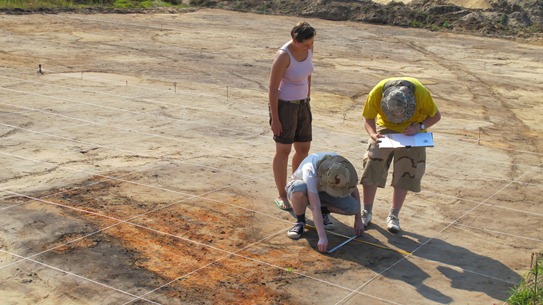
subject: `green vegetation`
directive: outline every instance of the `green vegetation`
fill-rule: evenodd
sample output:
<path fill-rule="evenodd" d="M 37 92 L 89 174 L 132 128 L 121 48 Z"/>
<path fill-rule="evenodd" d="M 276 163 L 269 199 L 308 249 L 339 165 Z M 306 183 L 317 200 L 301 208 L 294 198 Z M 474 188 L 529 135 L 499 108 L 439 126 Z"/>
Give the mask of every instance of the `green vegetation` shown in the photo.
<path fill-rule="evenodd" d="M 500 18 L 500 24 L 504 26 L 506 26 L 508 23 L 508 15 L 504 14 L 502 14 Z"/>
<path fill-rule="evenodd" d="M 38 0 L 29 1 L 23 0 L 2 0 L 0 3 L 0 8 L 15 9 L 15 8 L 24 9 L 48 8 L 61 7 L 73 7 L 73 1 L 67 0 L 44 0 L 46 1 Z"/>
<path fill-rule="evenodd" d="M 87 8 L 94 7 L 124 9 L 141 9 L 159 7 L 187 7 L 187 5 L 182 4 L 182 0 L 29 0 L 0 0 L 0 9 L 19 9 L 30 10 L 44 8 L 44 9 L 63 8 Z"/>
<path fill-rule="evenodd" d="M 531 268 L 525 278 L 521 280 L 520 284 L 513 289 L 511 295 L 507 301 L 511 305 L 539 305 L 543 304 L 543 252 L 541 253 L 533 253 L 532 256 Z"/>

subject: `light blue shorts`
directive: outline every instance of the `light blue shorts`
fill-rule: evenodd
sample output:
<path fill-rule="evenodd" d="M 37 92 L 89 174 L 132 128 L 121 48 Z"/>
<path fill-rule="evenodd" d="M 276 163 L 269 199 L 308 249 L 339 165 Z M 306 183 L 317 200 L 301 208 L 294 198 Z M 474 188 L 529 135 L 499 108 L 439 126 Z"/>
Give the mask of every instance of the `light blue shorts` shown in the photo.
<path fill-rule="evenodd" d="M 360 202 L 356 200 L 353 196 L 349 196 L 341 198 L 338 198 L 331 196 L 325 192 L 319 192 L 319 196 L 321 201 L 321 206 L 326 207 L 332 206 L 342 211 L 346 215 L 353 215 L 359 211 L 361 207 Z M 289 200 L 294 192 L 302 192 L 307 195 L 307 187 L 306 183 L 302 180 L 294 180 L 287 183 L 286 189 Z"/>

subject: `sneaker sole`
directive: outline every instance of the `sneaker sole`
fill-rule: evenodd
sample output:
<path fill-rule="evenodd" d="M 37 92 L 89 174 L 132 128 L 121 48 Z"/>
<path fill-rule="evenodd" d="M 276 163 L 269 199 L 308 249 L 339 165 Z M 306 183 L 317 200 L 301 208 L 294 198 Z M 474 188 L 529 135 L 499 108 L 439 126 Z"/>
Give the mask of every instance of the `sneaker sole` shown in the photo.
<path fill-rule="evenodd" d="M 300 239 L 302 235 L 292 236 L 288 234 L 287 235 L 288 237 L 294 240 Z"/>
<path fill-rule="evenodd" d="M 401 230 L 394 228 L 387 228 L 388 231 L 394 234 L 396 234 Z"/>
<path fill-rule="evenodd" d="M 293 232 L 289 232 L 288 231 L 287 236 L 290 238 L 295 240 L 300 239 L 303 235 L 305 231 L 305 230 L 304 228 L 304 232 L 300 233 L 302 234 L 297 234 Z M 295 234 L 297 235 L 294 235 Z"/>

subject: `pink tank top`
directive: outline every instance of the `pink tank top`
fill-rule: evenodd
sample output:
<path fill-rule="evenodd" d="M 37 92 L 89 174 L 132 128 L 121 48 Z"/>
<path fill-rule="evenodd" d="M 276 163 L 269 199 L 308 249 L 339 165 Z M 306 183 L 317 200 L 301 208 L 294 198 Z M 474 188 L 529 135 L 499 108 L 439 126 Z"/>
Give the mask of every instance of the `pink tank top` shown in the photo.
<path fill-rule="evenodd" d="M 284 74 L 279 87 L 279 99 L 289 101 L 294 100 L 298 100 L 306 98 L 309 90 L 308 85 L 308 76 L 311 75 L 314 69 L 312 61 L 312 49 L 308 50 L 308 57 L 303 61 L 297 61 L 292 55 L 288 49 L 288 44 L 291 42 L 288 42 L 279 49 L 287 53 L 290 59 L 290 63 Z"/>

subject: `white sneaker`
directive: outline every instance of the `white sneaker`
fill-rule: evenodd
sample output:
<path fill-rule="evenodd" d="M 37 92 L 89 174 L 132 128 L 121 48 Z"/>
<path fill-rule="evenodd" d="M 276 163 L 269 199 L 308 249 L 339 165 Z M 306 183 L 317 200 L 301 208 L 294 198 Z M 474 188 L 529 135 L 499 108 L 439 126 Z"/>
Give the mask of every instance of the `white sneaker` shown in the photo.
<path fill-rule="evenodd" d="M 367 227 L 372 220 L 372 213 L 367 211 L 368 210 L 364 210 L 362 214 L 362 220 L 365 227 Z"/>
<path fill-rule="evenodd" d="M 330 219 L 329 220 L 329 215 L 331 214 L 322 214 L 323 220 L 324 228 L 328 230 L 332 230 L 334 229 L 334 225 Z"/>
<path fill-rule="evenodd" d="M 392 215 L 389 215 L 386 220 L 387 228 L 388 231 L 395 234 L 399 232 L 400 231 L 400 227 L 399 220 L 396 216 Z"/>

